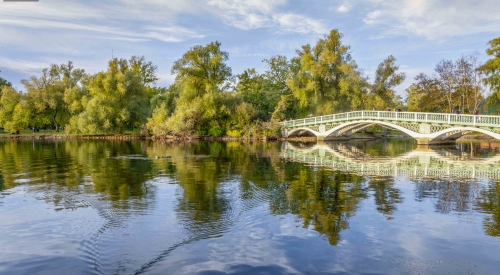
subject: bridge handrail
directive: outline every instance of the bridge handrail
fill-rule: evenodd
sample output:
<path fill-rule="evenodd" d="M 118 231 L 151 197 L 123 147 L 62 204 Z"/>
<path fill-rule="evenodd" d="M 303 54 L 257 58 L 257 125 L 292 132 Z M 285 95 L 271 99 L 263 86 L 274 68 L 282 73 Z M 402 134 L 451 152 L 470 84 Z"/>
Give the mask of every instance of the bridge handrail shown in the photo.
<path fill-rule="evenodd" d="M 319 116 L 280 122 L 280 125 L 287 127 L 292 127 L 328 123 L 364 119 L 385 121 L 389 120 L 394 121 L 400 121 L 420 123 L 425 123 L 435 122 L 448 124 L 482 126 L 500 126 L 500 116 L 484 115 L 441 113 L 406 112 L 384 111 L 363 110 L 361 111 L 356 111 Z"/>

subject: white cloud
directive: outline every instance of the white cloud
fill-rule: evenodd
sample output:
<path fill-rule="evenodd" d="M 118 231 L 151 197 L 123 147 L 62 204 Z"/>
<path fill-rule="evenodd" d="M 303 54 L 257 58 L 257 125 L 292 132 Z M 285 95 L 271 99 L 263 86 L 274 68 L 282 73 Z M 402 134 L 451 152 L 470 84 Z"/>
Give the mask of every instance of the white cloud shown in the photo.
<path fill-rule="evenodd" d="M 497 14 L 500 9 L 500 1 L 495 0 L 473 1 L 423 0 L 380 1 L 376 0 L 364 0 L 363 2 L 372 6 L 375 10 L 367 13 L 363 21 L 369 26 L 384 26 L 384 35 L 415 35 L 431 39 L 440 39 L 448 37 L 459 36 L 488 32 L 498 32 L 498 27 L 500 24 L 500 16 Z"/>
<path fill-rule="evenodd" d="M 270 28 L 274 28 L 277 32 L 296 33 L 324 33 L 326 29 L 321 21 L 316 20 L 303 15 L 292 13 L 283 13 L 278 11 L 278 8 L 286 4 L 287 0 L 210 0 L 208 4 L 217 8 L 214 12 L 221 16 L 226 24 L 242 29 L 247 30 L 261 28 L 265 27 Z"/>
<path fill-rule="evenodd" d="M 274 16 L 273 17 L 273 21 L 279 25 L 279 29 L 284 32 L 295 33 L 317 33 L 322 34 L 327 33 L 328 29 L 319 21 L 309 18 L 305 16 L 294 14 L 279 14 Z"/>
<path fill-rule="evenodd" d="M 0 56 L 0 63 L 2 67 L 7 68 L 20 72 L 27 73 L 31 72 L 40 71 L 44 68 L 47 67 L 47 63 L 39 62 L 35 62 L 27 61 L 19 59 L 13 59 L 7 58 Z"/>
<path fill-rule="evenodd" d="M 146 2 L 142 1 L 119 0 L 103 3 L 96 7 L 91 6 L 92 2 L 85 4 L 70 0 L 63 5 L 49 0 L 43 2 L 31 4 L 27 3 L 11 3 L 2 5 L 0 11 L 0 27 L 4 26 L 33 29 L 53 30 L 58 29 L 75 31 L 88 36 L 88 32 L 112 35 L 109 39 L 137 42 L 153 39 L 165 42 L 178 42 L 193 38 L 201 38 L 205 36 L 195 32 L 175 25 L 173 19 L 177 14 L 194 10 L 196 2 L 187 0 L 186 1 L 174 0 L 164 2 L 155 0 Z M 163 26 L 155 30 L 144 30 L 144 26 Z"/>
<path fill-rule="evenodd" d="M 350 11 L 351 9 L 350 5 L 347 3 L 343 3 L 345 4 L 340 5 L 337 9 L 338 12 L 345 13 Z"/>

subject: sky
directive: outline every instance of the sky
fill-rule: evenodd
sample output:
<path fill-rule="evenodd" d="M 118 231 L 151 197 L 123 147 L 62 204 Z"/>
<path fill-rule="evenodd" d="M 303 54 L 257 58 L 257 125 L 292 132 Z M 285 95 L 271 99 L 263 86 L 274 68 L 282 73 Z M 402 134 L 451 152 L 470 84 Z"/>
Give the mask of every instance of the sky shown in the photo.
<path fill-rule="evenodd" d="M 365 74 L 372 80 L 378 64 L 390 55 L 394 56 L 407 78 L 396 90 L 404 97 L 405 91 L 418 73 L 432 74 L 435 66 L 442 59 L 455 60 L 478 51 L 480 62 L 488 59 L 485 53 L 488 41 L 500 36 L 500 1 L 496 0 L 328 0 L 122 0 L 40 0 L 36 2 L 0 2 L 0 76 L 10 81 L 16 88 L 23 89 L 19 81 L 40 74 L 42 69 L 54 64 L 62 64 L 72 60 L 76 68 L 82 68 L 90 74 L 105 70 L 111 57 L 128 58 L 134 55 L 146 57 L 158 66 L 159 86 L 168 86 L 176 78 L 171 73 L 172 64 L 194 45 L 205 45 L 213 41 L 219 41 L 223 50 L 230 54 L 229 64 L 234 74 L 242 73 L 246 68 L 253 68 L 262 73 L 267 69 L 262 60 L 279 54 L 291 58 L 302 45 L 314 43 L 333 29 L 338 29 L 343 35 L 343 43 L 351 47 L 351 55 Z"/>

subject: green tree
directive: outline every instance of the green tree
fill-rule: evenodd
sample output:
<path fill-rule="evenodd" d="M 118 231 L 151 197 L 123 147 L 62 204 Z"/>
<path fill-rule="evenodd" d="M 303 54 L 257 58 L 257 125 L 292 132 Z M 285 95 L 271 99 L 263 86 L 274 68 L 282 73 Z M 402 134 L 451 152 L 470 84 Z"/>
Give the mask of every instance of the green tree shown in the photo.
<path fill-rule="evenodd" d="M 264 75 L 260 75 L 252 68 L 244 71 L 243 73 L 236 76 L 238 82 L 235 88 L 236 94 L 242 101 L 249 104 L 249 106 L 255 110 L 256 116 L 251 118 L 252 120 L 257 119 L 263 121 L 268 121 L 280 97 L 279 92 L 274 92 L 271 82 L 266 79 Z"/>
<path fill-rule="evenodd" d="M 487 106 L 492 112 L 496 113 L 500 113 L 500 36 L 488 42 L 489 46 L 486 50 L 487 55 L 492 57 L 487 61 L 479 68 L 486 76 L 484 79 L 484 83 L 490 87 L 492 93 L 487 99 Z"/>
<path fill-rule="evenodd" d="M 65 94 L 71 90 L 75 90 L 79 89 L 80 81 L 84 75 L 84 71 L 80 69 L 74 69 L 73 63 L 70 60 L 67 64 L 57 65 L 52 65 L 48 68 L 43 69 L 41 77 L 32 76 L 30 79 L 21 81 L 26 89 L 29 103 L 34 111 L 35 122 L 39 124 L 51 124 L 58 132 L 60 126 L 66 124 L 70 118 L 70 113 L 67 102 L 64 101 Z"/>
<path fill-rule="evenodd" d="M 336 30 L 332 30 L 330 34 L 319 40 L 314 47 L 307 45 L 303 46 L 302 49 L 297 51 L 298 56 L 293 59 L 291 67 L 294 73 L 294 77 L 287 82 L 293 94 L 299 101 L 300 108 L 303 115 L 309 112 L 317 114 L 326 114 L 336 112 L 343 110 L 355 109 L 361 107 L 366 86 L 366 80 L 362 75 L 356 64 L 350 54 L 350 47 L 342 44 L 342 37 L 343 35 Z"/>
<path fill-rule="evenodd" d="M 11 83 L 4 79 L 5 78 L 0 77 L 0 98 L 2 95 L 2 87 L 5 86 L 11 87 Z"/>
<path fill-rule="evenodd" d="M 149 114 L 149 100 L 142 77 L 139 73 L 130 69 L 128 62 L 124 59 L 114 58 L 108 62 L 108 71 L 98 73 L 90 79 L 88 86 L 90 98 L 84 107 L 84 111 L 78 115 L 76 122 L 78 126 L 71 129 L 77 129 L 81 133 L 122 133 L 129 127 L 135 126 L 139 127 L 146 122 L 146 119 Z"/>
<path fill-rule="evenodd" d="M 200 135 L 207 135 L 211 133 L 217 135 L 223 134 L 225 130 L 224 122 L 228 121 L 231 111 L 231 106 L 225 104 L 230 96 L 227 92 L 222 94 L 229 89 L 229 82 L 232 76 L 231 69 L 226 63 L 229 57 L 228 53 L 221 50 L 219 42 L 212 42 L 205 46 L 198 45 L 193 47 L 178 60 L 174 64 L 172 68 L 172 73 L 177 74 L 175 84 L 179 87 L 180 91 L 179 97 L 176 101 L 176 109 L 173 115 L 169 117 L 166 123 L 170 132 L 177 133 L 196 133 Z"/>
<path fill-rule="evenodd" d="M 443 91 L 439 82 L 436 78 L 428 76 L 422 73 L 415 77 L 416 82 L 411 84 L 410 87 L 406 89 L 406 102 L 408 107 L 408 111 L 423 112 L 445 112 L 448 108 L 446 99 L 444 91 Z"/>
<path fill-rule="evenodd" d="M 292 77 L 291 65 L 285 56 L 277 55 L 267 59 L 262 60 L 267 64 L 267 70 L 262 77 L 268 81 L 269 89 L 282 95 L 287 95 L 292 93 L 286 82 Z"/>
<path fill-rule="evenodd" d="M 19 131 L 24 129 L 28 127 L 30 120 L 31 113 L 25 97 L 22 93 L 17 91 L 13 88 L 9 86 L 4 86 L 2 90 L 2 96 L 0 99 L 0 127 L 2 127 L 7 131 L 13 134 L 19 134 Z"/>
<path fill-rule="evenodd" d="M 398 86 L 405 80 L 406 76 L 404 72 L 398 72 L 399 66 L 395 64 L 396 60 L 391 54 L 389 57 L 379 64 L 375 74 L 375 80 L 371 90 L 370 97 L 371 98 L 370 103 L 371 106 L 366 106 L 371 109 L 373 107 L 379 110 L 384 110 L 389 107 L 394 107 L 398 105 L 398 99 L 394 90 L 394 87 Z"/>

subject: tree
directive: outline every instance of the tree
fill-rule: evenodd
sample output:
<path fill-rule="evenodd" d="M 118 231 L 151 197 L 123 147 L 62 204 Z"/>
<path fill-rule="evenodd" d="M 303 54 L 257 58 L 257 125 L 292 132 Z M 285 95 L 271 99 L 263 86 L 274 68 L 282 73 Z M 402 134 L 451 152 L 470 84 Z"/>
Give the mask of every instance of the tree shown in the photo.
<path fill-rule="evenodd" d="M 408 111 L 423 112 L 444 112 L 448 109 L 445 94 L 438 80 L 434 77 L 430 77 L 422 73 L 415 77 L 416 82 L 411 84 L 409 88 L 406 89 L 407 96 L 406 97 L 406 102 L 408 107 Z"/>
<path fill-rule="evenodd" d="M 0 127 L 2 127 L 7 131 L 13 134 L 19 134 L 19 131 L 24 129 L 28 127 L 30 119 L 30 108 L 28 108 L 25 96 L 21 93 L 17 91 L 13 88 L 9 86 L 4 86 L 2 90 L 2 96 L 0 99 Z"/>
<path fill-rule="evenodd" d="M 472 113 L 480 107 L 484 100 L 482 92 L 483 88 L 482 83 L 483 75 L 479 69 L 478 52 L 467 56 L 463 56 L 457 60 L 455 64 L 457 81 L 457 91 L 455 96 L 457 96 L 459 108 L 464 112 Z"/>
<path fill-rule="evenodd" d="M 157 66 L 150 61 L 147 61 L 144 56 L 132 56 L 128 63 L 129 63 L 130 69 L 130 70 L 139 74 L 142 81 L 144 85 L 150 87 L 150 85 L 155 84 L 158 79 L 157 74 Z"/>
<path fill-rule="evenodd" d="M 398 72 L 399 66 L 395 64 L 396 59 L 391 55 L 380 64 L 379 65 L 375 74 L 375 80 L 371 90 L 371 105 L 366 107 L 374 107 L 379 110 L 384 110 L 389 107 L 394 107 L 398 104 L 396 94 L 393 88 L 401 84 L 405 80 L 406 76 L 404 72 Z"/>
<path fill-rule="evenodd" d="M 436 65 L 435 70 L 437 74 L 437 79 L 442 91 L 447 103 L 447 109 L 446 111 L 451 113 L 459 103 L 456 99 L 457 85 L 458 81 L 457 80 L 457 76 L 456 65 L 450 60 L 442 60 Z"/>
<path fill-rule="evenodd" d="M 149 114 L 149 100 L 147 95 L 142 77 L 139 73 L 130 69 L 128 62 L 124 59 L 114 58 L 108 62 L 108 71 L 98 73 L 91 78 L 88 85 L 89 94 L 90 98 L 84 107 L 84 111 L 78 115 L 77 123 L 77 127 L 72 127 L 82 133 L 111 133 L 115 132 L 122 133 L 129 127 L 142 125 Z"/>
<path fill-rule="evenodd" d="M 6 86 L 11 87 L 11 83 L 4 79 L 5 78 L 0 77 L 0 98 L 2 95 L 2 87 Z"/>
<path fill-rule="evenodd" d="M 487 108 L 496 113 L 500 113 L 500 50 L 500 36 L 488 42 L 489 46 L 486 50 L 487 55 L 492 57 L 484 63 L 479 69 L 483 73 L 487 76 L 484 79 L 484 83 L 490 87 L 492 93 L 487 99 Z"/>
<path fill-rule="evenodd" d="M 193 47 L 178 60 L 174 64 L 172 68 L 172 73 L 177 74 L 176 78 L 175 85 L 179 87 L 180 92 L 179 97 L 176 101 L 176 109 L 174 113 L 166 122 L 169 127 L 169 131 L 176 133 L 191 133 L 195 132 L 201 135 L 206 135 L 210 133 L 223 134 L 225 125 L 224 122 L 228 121 L 230 114 L 231 107 L 225 104 L 229 95 L 222 92 L 229 90 L 229 82 L 232 77 L 231 69 L 226 63 L 229 57 L 228 53 L 221 50 L 219 42 L 212 42 L 205 46 L 198 45 Z"/>
<path fill-rule="evenodd" d="M 269 89 L 282 95 L 287 95 L 292 93 L 286 82 L 292 77 L 291 67 L 290 63 L 285 56 L 280 55 L 276 55 L 268 59 L 263 60 L 267 65 L 268 70 L 264 73 L 263 77 L 268 81 Z"/>
<path fill-rule="evenodd" d="M 295 97 L 299 100 L 299 106 L 303 116 L 309 112 L 317 114 L 326 114 L 344 110 L 353 109 L 361 107 L 365 90 L 366 79 L 362 77 L 361 73 L 356 64 L 352 59 L 350 53 L 350 47 L 342 44 L 342 34 L 336 30 L 332 30 L 330 34 L 319 40 L 314 47 L 307 45 L 303 46 L 302 49 L 297 51 L 297 57 L 293 58 L 291 66 L 294 76 L 287 83 Z"/>
<path fill-rule="evenodd" d="M 165 134 L 169 132 L 169 128 L 166 124 L 167 119 L 174 113 L 176 107 L 175 102 L 179 95 L 179 90 L 175 85 L 171 85 L 167 88 L 152 88 L 155 90 L 155 94 L 150 101 L 151 111 L 152 109 L 152 114 L 150 118 L 148 118 L 148 122 L 146 126 L 152 133 L 156 135 L 160 135 Z"/>
<path fill-rule="evenodd" d="M 52 124 L 56 131 L 59 131 L 59 127 L 66 124 L 70 118 L 70 114 L 67 103 L 64 101 L 65 93 L 71 90 L 79 89 L 79 85 L 81 80 L 84 75 L 84 71 L 80 69 L 74 69 L 73 63 L 70 60 L 67 64 L 57 65 L 52 65 L 48 68 L 42 69 L 42 75 L 38 78 L 34 76 L 27 80 L 21 80 L 27 92 L 28 100 L 29 104 L 33 109 L 36 123 L 43 124 Z"/>
<path fill-rule="evenodd" d="M 280 93 L 274 90 L 270 81 L 265 78 L 264 75 L 260 75 L 252 68 L 244 71 L 243 73 L 236 76 L 238 82 L 235 88 L 236 95 L 244 102 L 249 104 L 249 108 L 255 109 L 256 116 L 249 118 L 252 120 L 257 119 L 263 121 L 268 121 L 280 97 Z"/>

